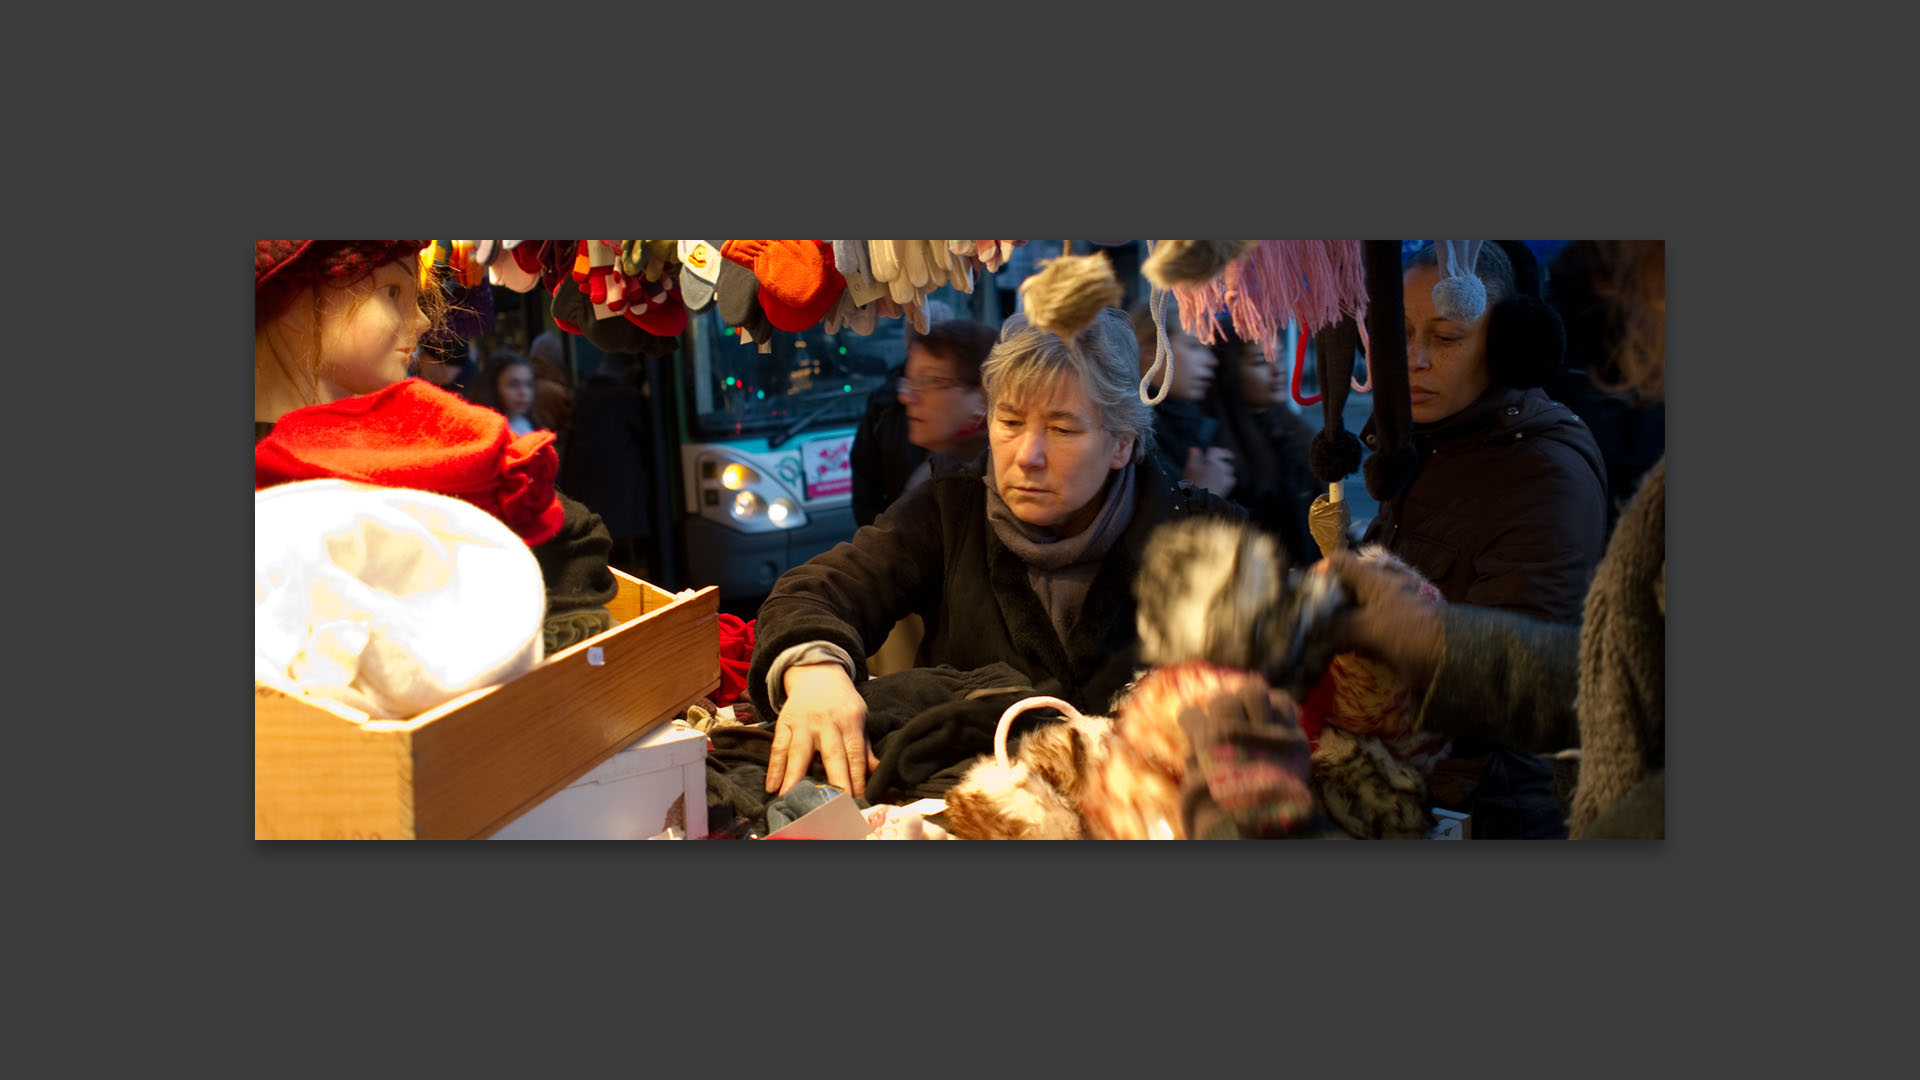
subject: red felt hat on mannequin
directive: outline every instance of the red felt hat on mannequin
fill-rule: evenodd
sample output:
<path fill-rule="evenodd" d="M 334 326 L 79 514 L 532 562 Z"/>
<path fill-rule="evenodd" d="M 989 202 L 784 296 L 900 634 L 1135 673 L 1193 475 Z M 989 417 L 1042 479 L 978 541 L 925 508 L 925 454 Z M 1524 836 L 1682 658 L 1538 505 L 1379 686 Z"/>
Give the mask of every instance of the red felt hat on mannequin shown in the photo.
<path fill-rule="evenodd" d="M 558 466 L 553 432 L 541 430 L 514 438 L 503 415 L 412 377 L 371 393 L 293 410 L 282 417 L 269 435 L 256 444 L 256 490 L 298 480 L 337 478 L 383 486 L 423 490 L 461 498 L 495 515 L 533 547 L 552 539 L 562 528 L 564 511 L 554 489 Z"/>

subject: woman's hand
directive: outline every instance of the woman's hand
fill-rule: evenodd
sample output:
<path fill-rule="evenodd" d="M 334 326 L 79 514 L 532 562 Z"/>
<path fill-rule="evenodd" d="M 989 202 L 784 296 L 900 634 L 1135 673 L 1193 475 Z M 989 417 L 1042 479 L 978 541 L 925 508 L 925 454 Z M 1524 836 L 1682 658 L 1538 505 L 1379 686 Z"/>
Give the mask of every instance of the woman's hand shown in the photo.
<path fill-rule="evenodd" d="M 830 784 L 864 797 L 866 776 L 880 764 L 866 743 L 864 728 L 867 709 L 844 668 L 836 662 L 792 666 L 784 673 L 785 700 L 779 711 L 767 771 L 766 791 L 783 795 L 805 777 L 817 749 Z"/>
<path fill-rule="evenodd" d="M 1335 574 L 1353 595 L 1356 603 L 1333 621 L 1330 630 L 1339 651 L 1359 651 L 1378 658 L 1415 689 L 1425 691 L 1438 668 L 1444 637 L 1441 610 L 1423 596 L 1419 580 L 1365 560 L 1344 549 L 1331 552 L 1316 568 Z"/>
<path fill-rule="evenodd" d="M 1191 447 L 1183 473 L 1183 479 L 1188 483 L 1224 497 L 1234 486 L 1236 481 L 1231 451 L 1218 447 L 1207 448 L 1204 452 L 1198 447 Z"/>

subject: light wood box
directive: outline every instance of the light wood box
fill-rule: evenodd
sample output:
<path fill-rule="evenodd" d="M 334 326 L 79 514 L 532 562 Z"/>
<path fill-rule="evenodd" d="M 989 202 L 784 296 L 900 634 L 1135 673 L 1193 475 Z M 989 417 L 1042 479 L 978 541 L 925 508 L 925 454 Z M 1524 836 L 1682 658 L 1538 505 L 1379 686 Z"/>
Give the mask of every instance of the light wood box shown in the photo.
<path fill-rule="evenodd" d="M 510 682 L 466 694 L 409 720 L 370 720 L 350 708 L 255 683 L 255 839 L 479 839 L 490 835 L 719 686 L 718 589 L 710 586 L 683 599 L 615 569 L 619 594 L 607 605 L 616 622 L 610 630 L 552 655 L 542 664 Z"/>

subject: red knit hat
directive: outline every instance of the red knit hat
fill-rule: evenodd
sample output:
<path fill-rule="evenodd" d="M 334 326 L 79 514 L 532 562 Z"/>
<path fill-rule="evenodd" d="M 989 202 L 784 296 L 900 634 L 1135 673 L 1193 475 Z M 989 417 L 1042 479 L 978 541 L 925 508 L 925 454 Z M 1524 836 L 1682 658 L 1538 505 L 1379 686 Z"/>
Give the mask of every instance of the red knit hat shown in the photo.
<path fill-rule="evenodd" d="M 729 240 L 722 247 L 722 256 L 751 270 L 759 282 L 758 299 L 768 319 L 777 328 L 791 332 L 802 332 L 822 320 L 833 308 L 847 283 L 836 267 L 830 244 L 815 240 Z"/>
<path fill-rule="evenodd" d="M 513 438 L 504 416 L 417 378 L 409 378 L 372 393 L 293 410 L 284 415 L 266 438 L 256 444 L 256 490 L 301 479 L 338 478 L 388 487 L 417 489 L 461 498 L 497 516 L 533 547 L 559 534 L 564 513 L 554 488 L 558 465 L 553 432 L 542 430 Z"/>
<path fill-rule="evenodd" d="M 421 240 L 334 241 L 298 240 L 257 240 L 255 249 L 256 322 L 276 316 L 286 301 L 302 287 L 311 284 L 344 285 L 388 263 L 416 256 L 431 241 Z"/>

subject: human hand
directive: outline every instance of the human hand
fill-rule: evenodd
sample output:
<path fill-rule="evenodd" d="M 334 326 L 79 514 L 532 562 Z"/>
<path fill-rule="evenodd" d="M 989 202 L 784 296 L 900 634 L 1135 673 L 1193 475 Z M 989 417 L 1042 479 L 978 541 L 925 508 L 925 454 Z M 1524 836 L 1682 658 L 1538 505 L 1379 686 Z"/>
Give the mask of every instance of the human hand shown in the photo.
<path fill-rule="evenodd" d="M 880 764 L 866 743 L 864 725 L 867 710 L 845 669 L 836 662 L 790 666 L 784 676 L 786 698 L 777 715 L 775 734 L 767 769 L 766 792 L 783 796 L 806 775 L 817 750 L 830 784 L 864 797 L 866 776 Z"/>
<path fill-rule="evenodd" d="M 1224 497 L 1233 487 L 1236 480 L 1231 451 L 1218 447 L 1207 448 L 1204 452 L 1198 447 L 1191 447 L 1182 477 L 1186 482 Z"/>
<path fill-rule="evenodd" d="M 1444 635 L 1440 606 L 1423 595 L 1424 583 L 1414 576 L 1362 558 L 1345 549 L 1329 553 L 1314 571 L 1333 573 L 1352 596 L 1354 601 L 1330 621 L 1327 632 L 1334 642 L 1334 652 L 1358 651 L 1378 658 L 1417 691 L 1427 688 L 1438 666 Z"/>

